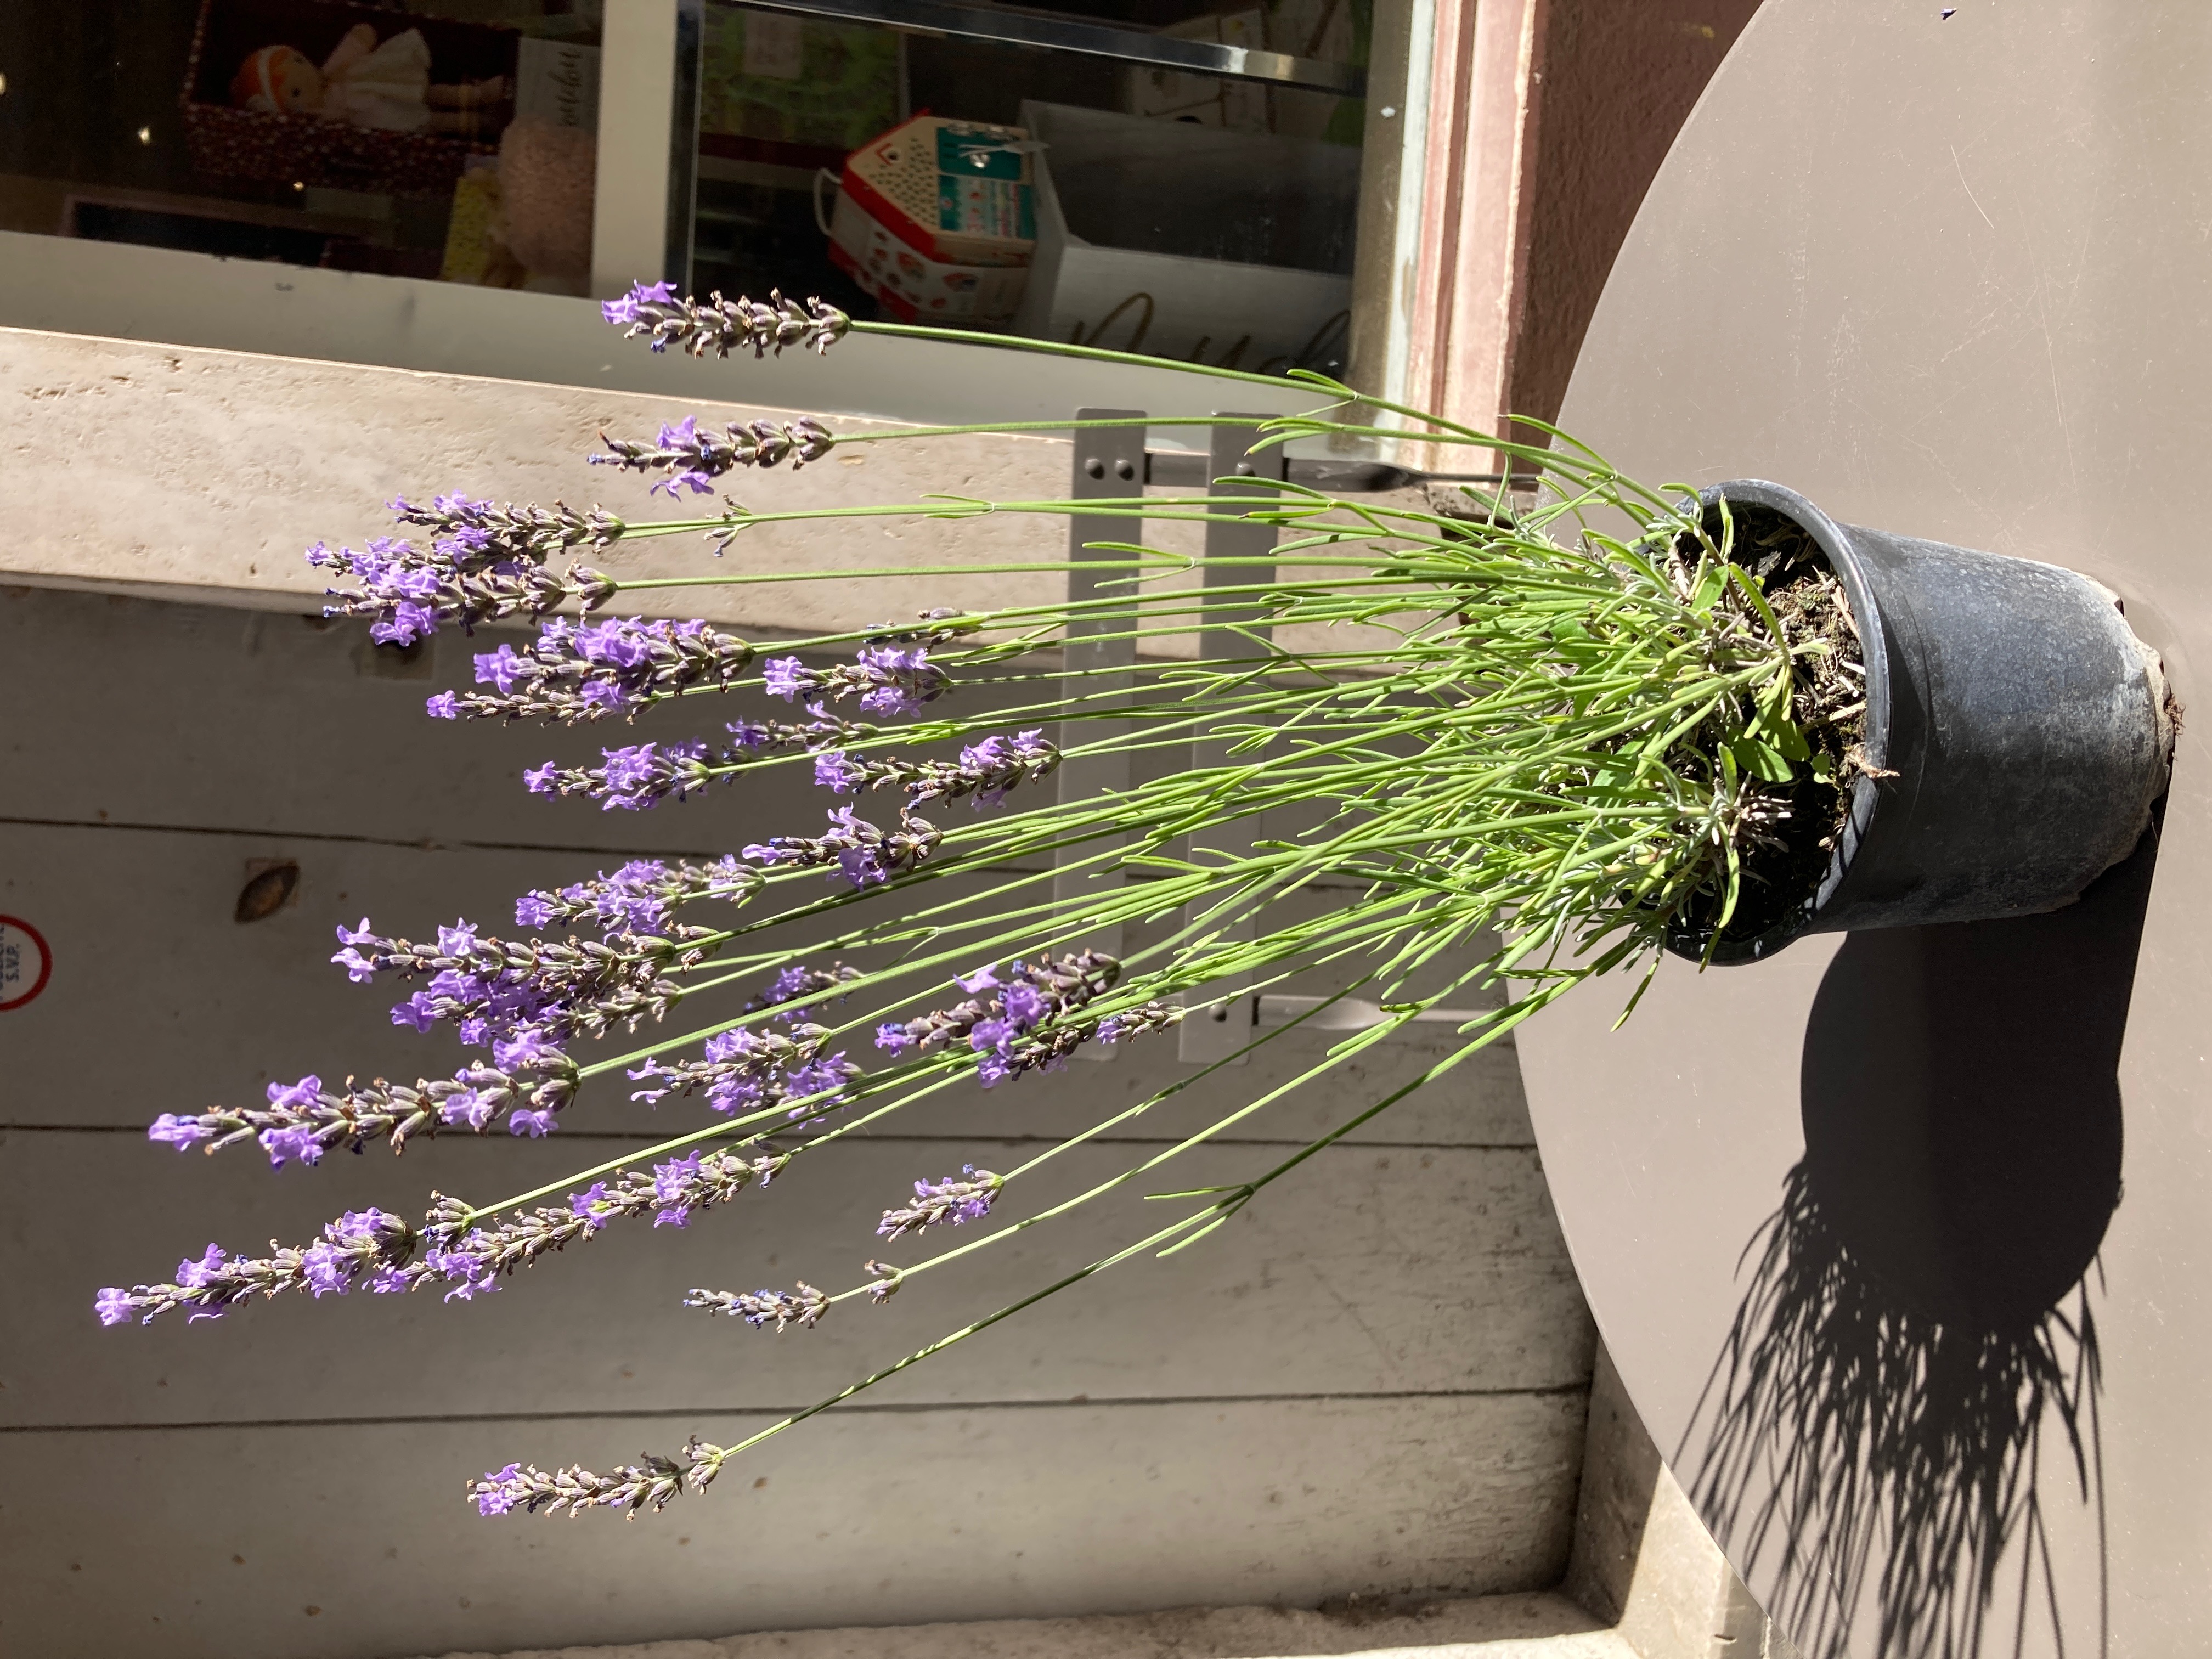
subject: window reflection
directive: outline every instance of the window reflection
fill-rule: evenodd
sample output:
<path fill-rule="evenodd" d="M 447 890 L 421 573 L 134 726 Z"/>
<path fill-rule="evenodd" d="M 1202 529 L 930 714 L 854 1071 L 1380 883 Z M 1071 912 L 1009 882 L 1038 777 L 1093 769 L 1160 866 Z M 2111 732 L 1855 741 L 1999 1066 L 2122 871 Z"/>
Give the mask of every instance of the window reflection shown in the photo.
<path fill-rule="evenodd" d="M 1281 62 L 1338 66 L 1341 85 L 1356 88 L 1371 27 L 1371 0 L 1281 0 L 1227 8 L 1195 0 L 1091 0 L 1045 15 L 974 3 L 945 9 L 930 18 L 971 25 L 973 33 L 897 29 L 859 14 L 896 9 L 832 0 L 777 9 L 714 0 L 704 29 L 692 274 L 695 287 L 818 293 L 857 313 L 1084 342 L 1247 368 L 1341 370 L 1346 351 L 1364 103 L 1351 92 L 1285 83 Z M 1173 42 L 1269 53 L 1273 79 L 1204 72 L 1172 57 Z M 1021 40 L 982 39 L 1003 19 Z"/>
<path fill-rule="evenodd" d="M 602 0 L 123 0 L 71 6 L 0 1 L 0 229 L 459 284 L 582 295 L 661 275 L 698 291 L 816 293 L 854 312 L 1069 340 L 1250 369 L 1345 367 L 1373 0 L 1062 0 L 1049 11 L 975 0 L 629 0 L 609 21 Z M 356 288 L 317 301 L 362 310 L 374 295 Z M 594 201 L 609 206 L 596 251 Z"/>
<path fill-rule="evenodd" d="M 431 3 L 344 3 L 338 0 L 152 0 L 66 7 L 8 3 L 0 8 L 6 88 L 0 95 L 0 228 L 341 270 L 582 294 L 590 277 L 601 0 L 431 0 Z"/>

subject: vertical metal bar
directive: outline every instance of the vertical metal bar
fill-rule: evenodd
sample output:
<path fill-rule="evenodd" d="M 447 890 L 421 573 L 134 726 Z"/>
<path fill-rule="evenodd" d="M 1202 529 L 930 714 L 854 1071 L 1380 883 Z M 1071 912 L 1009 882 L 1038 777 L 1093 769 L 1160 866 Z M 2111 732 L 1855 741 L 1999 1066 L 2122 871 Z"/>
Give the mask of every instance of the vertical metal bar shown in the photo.
<path fill-rule="evenodd" d="M 1133 586 L 1101 586 L 1102 580 L 1126 576 L 1126 570 L 1100 571 L 1097 565 L 1123 556 L 1094 550 L 1086 543 L 1139 540 L 1143 520 L 1127 514 L 1077 514 L 1070 519 L 1068 597 L 1071 604 L 1129 594 L 1127 605 L 1112 605 L 1070 622 L 1063 653 L 1064 667 L 1084 677 L 1068 681 L 1069 695 L 1089 698 L 1091 708 L 1125 701 L 1134 682 L 1135 641 L 1129 636 L 1136 613 Z M 1145 428 L 1131 427 L 1075 432 L 1071 499 L 1123 501 L 1142 494 L 1145 475 Z M 1127 752 L 1066 758 L 1057 771 L 1059 800 L 1068 805 L 1128 790 L 1133 775 Z M 1061 722 L 1057 737 L 1063 750 L 1111 741 L 1127 734 L 1127 719 L 1088 719 Z M 1060 869 L 1054 877 L 1054 898 L 1064 903 L 1098 893 L 1118 878 L 1095 866 Z M 1091 948 L 1118 956 L 1122 952 L 1121 927 L 1115 923 L 1068 936 L 1060 949 Z M 1057 860 L 1063 867 L 1097 855 L 1119 842 L 1091 841 L 1061 851 Z M 1079 420 L 1140 417 L 1145 411 L 1084 407 L 1075 413 Z M 1092 1043 L 1078 1051 L 1096 1059 L 1112 1059 L 1115 1049 Z"/>
<path fill-rule="evenodd" d="M 1242 506 L 1224 506 L 1206 529 L 1201 592 L 1271 580 L 1273 564 L 1220 564 L 1216 561 L 1263 558 L 1279 539 L 1277 527 L 1240 519 Z M 1235 1053 L 1251 1041 L 1255 1000 L 1242 986 L 1226 984 L 1217 988 L 1218 1000 L 1188 1015 L 1178 1028 L 1180 1058 L 1188 1063 L 1213 1063 Z M 1283 480 L 1287 477 L 1287 458 L 1280 446 L 1248 455 L 1255 434 L 1249 427 L 1218 427 L 1212 429 L 1212 496 L 1261 494 L 1237 483 L 1243 478 Z M 1211 659 L 1251 658 L 1261 653 L 1267 636 L 1261 605 L 1242 599 L 1209 605 L 1200 637 L 1200 657 Z M 1248 851 L 1255 826 L 1231 824 L 1213 832 L 1194 832 L 1189 840 L 1192 862 L 1203 864 L 1211 851 L 1234 857 Z M 1201 735 L 1192 743 L 1193 770 L 1223 765 L 1229 759 L 1225 740 Z M 1248 913 L 1215 928 L 1222 941 L 1249 940 L 1256 936 L 1255 917 Z M 1186 922 L 1195 921 L 1206 906 L 1195 905 L 1186 911 Z"/>

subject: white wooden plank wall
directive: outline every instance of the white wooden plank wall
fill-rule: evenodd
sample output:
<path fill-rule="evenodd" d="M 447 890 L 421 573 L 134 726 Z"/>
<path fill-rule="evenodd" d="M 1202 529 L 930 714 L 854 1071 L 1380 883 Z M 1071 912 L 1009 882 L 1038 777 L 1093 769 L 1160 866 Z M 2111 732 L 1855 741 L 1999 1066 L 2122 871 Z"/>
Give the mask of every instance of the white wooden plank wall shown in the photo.
<path fill-rule="evenodd" d="M 917 1177 L 1003 1162 L 1183 1074 L 1172 1041 L 914 1113 L 679 1232 L 618 1228 L 474 1304 L 363 1297 L 253 1307 L 217 1323 L 100 1329 L 88 1306 L 94 1286 L 166 1276 L 181 1252 L 289 1238 L 368 1201 L 416 1214 L 431 1184 L 485 1200 L 707 1119 L 703 1109 L 581 1107 L 549 1142 L 449 1140 L 272 1172 L 251 1152 L 180 1157 L 142 1138 L 155 1113 L 255 1096 L 270 1076 L 442 1071 L 451 1046 L 391 1028 L 384 995 L 325 965 L 341 916 L 416 933 L 457 914 L 501 922 L 515 891 L 585 874 L 633 850 L 717 852 L 819 817 L 818 793 L 757 787 L 638 816 L 527 798 L 515 778 L 523 763 L 634 738 L 438 726 L 418 713 L 426 691 L 465 678 L 465 641 L 441 637 L 429 678 L 392 678 L 356 632 L 289 617 L 19 588 L 0 597 L 0 908 L 42 929 L 57 961 L 48 993 L 0 1019 L 0 1632 L 14 1654 L 316 1659 L 727 1634 L 731 1632 L 1319 1600 L 1352 1592 L 1493 1592 L 1553 1584 L 1568 1555 L 1591 1353 L 1590 1327 L 1550 1209 L 1509 1050 L 1468 1066 L 1310 1164 L 1197 1249 L 1117 1269 L 775 1442 L 656 1520 L 478 1520 L 460 1498 L 463 1478 L 514 1459 L 606 1464 L 701 1433 L 726 1440 L 977 1316 L 1161 1218 L 1134 1199 L 1056 1225 L 874 1308 L 842 1306 L 817 1331 L 772 1337 L 680 1308 L 686 1286 L 854 1282 L 878 1213 Z M 1200 1186 L 1255 1172 L 1441 1054 L 1424 1039 L 1297 1095 L 1152 1186 Z M 1319 1055 L 1319 1037 L 1269 1056 L 1066 1161 L 1036 1197 L 1074 1190 Z M 248 860 L 297 859 L 299 902 L 257 924 L 230 919 Z"/>

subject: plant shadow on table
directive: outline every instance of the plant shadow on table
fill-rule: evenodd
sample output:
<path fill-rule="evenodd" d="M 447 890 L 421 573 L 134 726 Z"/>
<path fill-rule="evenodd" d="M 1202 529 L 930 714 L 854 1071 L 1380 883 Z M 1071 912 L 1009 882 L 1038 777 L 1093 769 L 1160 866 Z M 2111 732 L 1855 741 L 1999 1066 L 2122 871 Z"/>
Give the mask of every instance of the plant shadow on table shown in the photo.
<path fill-rule="evenodd" d="M 2140 848 L 2065 910 L 2010 921 L 1867 932 L 1849 937 L 1823 977 L 1803 1041 L 1801 1095 L 1807 1153 L 1785 1179 L 1783 1202 L 1745 1249 L 1751 1281 L 1677 1457 L 1698 1507 L 1807 1659 L 1948 1659 L 2041 1650 L 2101 1652 L 2105 1621 L 2099 1360 L 2094 1304 L 2104 1288 L 2097 1253 L 2121 1195 L 2122 1108 L 2117 1073 L 2156 848 L 2156 822 Z M 2096 1538 L 2096 1573 L 2087 1579 L 2051 1544 L 2058 1504 L 2080 1507 Z"/>

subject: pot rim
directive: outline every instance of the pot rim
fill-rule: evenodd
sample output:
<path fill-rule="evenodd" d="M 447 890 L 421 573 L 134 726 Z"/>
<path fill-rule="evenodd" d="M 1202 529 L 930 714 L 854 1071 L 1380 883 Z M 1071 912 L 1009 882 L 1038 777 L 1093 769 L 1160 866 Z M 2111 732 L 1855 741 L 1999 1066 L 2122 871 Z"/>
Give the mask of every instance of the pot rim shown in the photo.
<path fill-rule="evenodd" d="M 1844 589 L 1851 619 L 1861 644 L 1866 687 L 1866 714 L 1862 747 L 1870 767 L 1878 771 L 1889 765 L 1892 701 L 1887 632 L 1847 529 L 1798 492 L 1765 479 L 1737 479 L 1707 486 L 1698 494 L 1701 516 L 1720 505 L 1765 507 L 1792 520 L 1814 541 Z M 1678 954 L 1721 965 L 1744 965 L 1770 957 L 1808 930 L 1835 895 L 1873 824 L 1880 794 L 1876 779 L 1863 773 L 1853 779 L 1846 817 L 1822 881 L 1797 911 L 1750 939 L 1720 941 L 1705 957 L 1711 930 L 1669 929 L 1668 947 Z"/>

